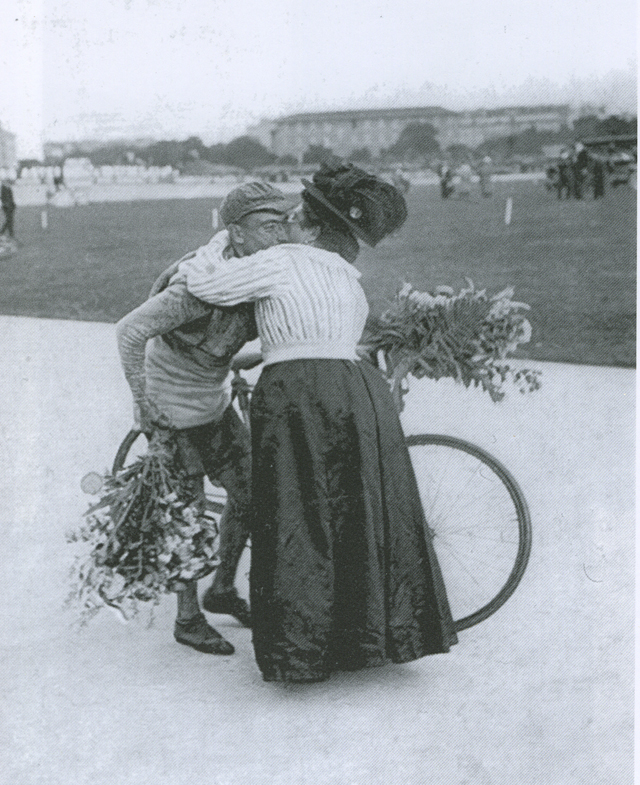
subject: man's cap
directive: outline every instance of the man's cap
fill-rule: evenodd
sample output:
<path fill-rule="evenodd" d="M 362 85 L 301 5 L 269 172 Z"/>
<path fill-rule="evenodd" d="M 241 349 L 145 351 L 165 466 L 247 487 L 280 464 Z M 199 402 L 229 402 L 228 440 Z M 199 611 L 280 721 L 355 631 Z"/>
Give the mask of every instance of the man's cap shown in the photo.
<path fill-rule="evenodd" d="M 281 214 L 287 213 L 295 206 L 295 202 L 289 199 L 278 189 L 267 183 L 257 181 L 244 184 L 233 190 L 225 197 L 219 209 L 220 218 L 225 226 L 235 223 L 251 213 L 266 211 L 270 211 Z"/>

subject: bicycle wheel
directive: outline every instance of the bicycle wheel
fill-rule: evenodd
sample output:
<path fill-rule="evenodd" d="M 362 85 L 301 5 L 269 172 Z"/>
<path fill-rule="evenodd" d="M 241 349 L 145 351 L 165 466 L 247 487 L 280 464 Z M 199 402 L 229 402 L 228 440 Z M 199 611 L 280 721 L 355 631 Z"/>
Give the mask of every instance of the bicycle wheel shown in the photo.
<path fill-rule="evenodd" d="M 531 547 L 531 524 L 528 506 L 521 490 L 513 477 L 503 465 L 484 450 L 468 442 L 452 437 L 430 434 L 408 436 L 406 440 L 416 475 L 427 524 L 427 536 L 431 537 L 438 557 L 457 632 L 481 622 L 497 611 L 515 591 L 526 569 Z"/>
<path fill-rule="evenodd" d="M 144 452 L 148 443 L 143 433 L 137 429 L 133 429 L 125 436 L 118 449 L 112 467 L 113 475 L 124 468 Z M 212 485 L 205 476 L 205 492 L 207 499 L 206 514 L 218 522 L 226 503 L 226 493 L 223 488 Z"/>

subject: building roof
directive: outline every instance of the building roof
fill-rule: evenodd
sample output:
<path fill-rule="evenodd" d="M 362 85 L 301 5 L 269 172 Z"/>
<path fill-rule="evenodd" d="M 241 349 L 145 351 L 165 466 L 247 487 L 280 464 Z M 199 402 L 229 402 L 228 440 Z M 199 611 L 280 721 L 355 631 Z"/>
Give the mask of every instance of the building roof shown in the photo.
<path fill-rule="evenodd" d="M 549 105 L 511 106 L 488 109 L 478 109 L 462 111 L 454 111 L 438 106 L 390 108 L 365 109 L 361 110 L 343 110 L 299 113 L 283 116 L 275 120 L 275 124 L 287 124 L 296 122 L 349 121 L 389 119 L 423 119 L 427 117 L 495 116 L 514 113 L 524 115 L 553 112 L 569 113 L 569 104 L 547 104 Z"/>
<path fill-rule="evenodd" d="M 430 107 L 387 108 L 356 110 L 349 110 L 314 112 L 300 113 L 284 116 L 277 119 L 276 124 L 284 123 L 314 121 L 343 121 L 389 119 L 400 119 L 423 118 L 429 116 L 454 116 L 459 113 L 440 107 L 432 106 Z"/>
<path fill-rule="evenodd" d="M 490 117 L 513 113 L 522 115 L 526 115 L 542 113 L 550 113 L 557 112 L 568 113 L 570 109 L 569 104 L 551 104 L 547 105 L 531 105 L 509 106 L 500 107 L 489 109 L 482 109 L 470 110 L 463 114 L 482 115 Z"/>

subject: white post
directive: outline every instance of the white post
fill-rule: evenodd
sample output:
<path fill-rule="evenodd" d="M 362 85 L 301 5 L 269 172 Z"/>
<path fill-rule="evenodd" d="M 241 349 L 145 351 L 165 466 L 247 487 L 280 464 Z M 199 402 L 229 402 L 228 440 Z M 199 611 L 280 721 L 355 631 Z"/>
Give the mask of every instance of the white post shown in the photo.
<path fill-rule="evenodd" d="M 41 226 L 44 231 L 48 228 L 48 213 L 46 209 L 41 211 Z"/>
<path fill-rule="evenodd" d="M 218 230 L 219 226 L 219 216 L 217 208 L 213 208 L 212 211 L 212 227 L 214 231 L 214 232 Z"/>
<path fill-rule="evenodd" d="M 511 222 L 513 203 L 512 197 L 508 197 L 506 201 L 505 213 L 505 217 L 504 219 L 505 225 L 509 226 Z"/>

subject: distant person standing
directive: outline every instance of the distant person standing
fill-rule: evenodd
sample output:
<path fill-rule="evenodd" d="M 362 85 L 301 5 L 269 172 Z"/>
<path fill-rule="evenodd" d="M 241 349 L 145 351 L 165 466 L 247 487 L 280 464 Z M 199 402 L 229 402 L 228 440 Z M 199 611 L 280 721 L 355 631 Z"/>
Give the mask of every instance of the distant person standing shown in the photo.
<path fill-rule="evenodd" d="M 4 223 L 0 231 L 0 235 L 8 234 L 10 238 L 14 239 L 14 219 L 16 208 L 16 204 L 14 198 L 13 190 L 9 181 L 5 179 L 2 182 L 0 196 L 0 201 L 5 218 Z"/>
<path fill-rule="evenodd" d="M 599 155 L 593 155 L 591 159 L 592 185 L 594 199 L 604 198 L 605 193 L 605 169 L 603 161 Z"/>
<path fill-rule="evenodd" d="M 458 198 L 463 199 L 469 198 L 471 191 L 472 167 L 466 162 L 457 168 L 458 181 L 457 190 L 458 194 Z"/>
<path fill-rule="evenodd" d="M 410 186 L 410 181 L 405 175 L 402 169 L 398 168 L 395 172 L 392 178 L 392 183 L 397 190 L 402 194 L 406 194 L 409 190 Z"/>
<path fill-rule="evenodd" d="M 453 180 L 453 176 L 451 168 L 445 163 L 440 166 L 439 173 L 441 196 L 444 199 L 448 199 L 454 191 Z"/>
<path fill-rule="evenodd" d="M 482 197 L 492 197 L 492 161 L 489 156 L 485 156 L 482 160 L 478 168 L 479 181 L 480 189 Z"/>
<path fill-rule="evenodd" d="M 579 141 L 575 146 L 572 161 L 573 174 L 572 185 L 572 194 L 575 199 L 582 199 L 583 193 L 583 188 L 586 178 L 588 162 L 588 154 L 584 146 Z"/>
<path fill-rule="evenodd" d="M 558 163 L 558 174 L 556 183 L 558 199 L 560 200 L 564 198 L 568 199 L 571 197 L 572 185 L 572 172 L 573 174 L 572 164 L 568 153 L 564 150 Z"/>

